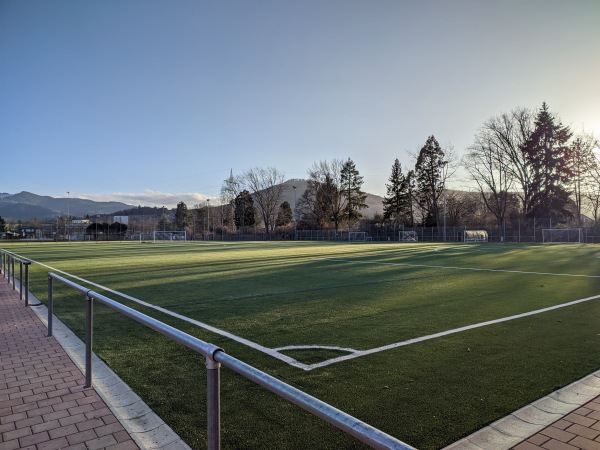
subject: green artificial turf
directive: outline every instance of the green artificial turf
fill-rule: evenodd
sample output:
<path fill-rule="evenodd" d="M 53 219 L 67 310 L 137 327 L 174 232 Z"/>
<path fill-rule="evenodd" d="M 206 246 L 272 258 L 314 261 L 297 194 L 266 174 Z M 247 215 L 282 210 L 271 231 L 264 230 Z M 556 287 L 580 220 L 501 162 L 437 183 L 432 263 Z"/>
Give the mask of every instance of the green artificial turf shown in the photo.
<path fill-rule="evenodd" d="M 318 345 L 366 350 L 469 325 L 510 316 L 600 294 L 598 271 L 599 245 L 534 245 L 265 242 L 152 244 L 123 242 L 119 243 L 23 243 L 5 245 L 3 249 L 221 329 L 269 348 Z M 416 447 L 441 448 L 528 403 L 600 368 L 600 299 L 351 359 L 308 371 L 299 369 L 233 340 L 89 285 L 93 289 L 195 336 L 224 348 L 226 352 Z M 195 449 L 205 446 L 205 372 L 203 358 L 105 307 L 95 307 L 95 351 Z M 363 448 L 360 443 L 225 368 L 222 372 L 222 424 L 223 448 Z M 82 296 L 55 282 L 55 314 L 82 337 L 84 332 L 84 302 Z M 341 350 L 303 348 L 281 352 L 305 364 L 314 364 L 349 353 Z M 31 291 L 44 302 L 47 298 L 47 268 L 35 263 L 31 267 Z"/>

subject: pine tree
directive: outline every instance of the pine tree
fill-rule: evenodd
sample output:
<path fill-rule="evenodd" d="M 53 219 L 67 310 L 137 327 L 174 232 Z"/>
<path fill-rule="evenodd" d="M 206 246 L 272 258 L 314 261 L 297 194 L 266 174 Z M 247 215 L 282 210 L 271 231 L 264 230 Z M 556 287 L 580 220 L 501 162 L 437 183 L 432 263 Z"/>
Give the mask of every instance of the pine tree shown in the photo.
<path fill-rule="evenodd" d="M 560 122 L 556 123 L 556 118 L 549 112 L 547 104 L 544 102 L 535 120 L 535 129 L 523 146 L 523 150 L 530 165 L 533 173 L 531 179 L 530 186 L 532 194 L 529 212 L 529 217 L 548 218 L 558 221 L 564 221 L 573 215 L 568 209 L 569 197 L 569 192 L 567 188 L 572 173 L 569 162 L 571 149 L 567 143 L 573 134 L 568 127 L 564 126 Z"/>
<path fill-rule="evenodd" d="M 290 204 L 285 200 L 279 207 L 279 208 L 276 220 L 276 226 L 285 226 L 293 222 L 293 212 Z"/>
<path fill-rule="evenodd" d="M 396 225 L 405 224 L 412 227 L 412 198 L 410 190 L 410 178 L 402 173 L 402 166 L 397 158 L 392 167 L 392 171 L 389 180 L 389 184 L 386 184 L 387 194 L 383 201 L 384 219 L 391 221 Z"/>
<path fill-rule="evenodd" d="M 349 157 L 341 169 L 340 186 L 340 190 L 342 195 L 345 199 L 344 217 L 351 223 L 359 220 L 362 216 L 360 210 L 369 207 L 365 204 L 366 194 L 361 190 L 363 182 L 363 177 L 359 175 L 359 171 L 357 170 L 354 162 Z"/>
<path fill-rule="evenodd" d="M 416 186 L 416 197 L 423 214 L 423 224 L 426 226 L 436 226 L 439 222 L 439 210 L 438 203 L 444 187 L 444 169 L 448 162 L 444 159 L 445 155 L 438 142 L 433 135 L 427 139 L 426 144 L 422 147 L 418 156 L 415 168 Z"/>
<path fill-rule="evenodd" d="M 177 204 L 175 215 L 175 222 L 177 230 L 185 230 L 185 228 L 189 223 L 189 214 L 187 205 L 182 201 Z"/>
<path fill-rule="evenodd" d="M 234 202 L 235 224 L 237 227 L 252 226 L 256 223 L 255 215 L 254 202 L 251 195 L 248 190 L 244 190 L 236 196 Z"/>

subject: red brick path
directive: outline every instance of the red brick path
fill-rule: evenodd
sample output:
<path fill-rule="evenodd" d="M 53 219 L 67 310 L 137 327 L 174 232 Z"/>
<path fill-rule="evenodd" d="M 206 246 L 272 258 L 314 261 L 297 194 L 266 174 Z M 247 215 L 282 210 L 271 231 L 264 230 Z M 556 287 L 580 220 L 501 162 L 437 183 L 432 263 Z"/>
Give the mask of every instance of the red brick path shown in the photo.
<path fill-rule="evenodd" d="M 12 450 L 16 449 L 39 450 L 67 449 L 72 450 L 93 450 L 103 448 L 114 450 L 138 449 L 138 447 L 94 389 L 84 389 L 85 378 L 55 339 L 47 336 L 47 330 L 34 313 L 20 300 L 18 291 L 14 291 L 5 278 L 0 275 L 0 450 Z"/>
<path fill-rule="evenodd" d="M 579 449 L 594 450 L 600 450 L 600 397 L 598 397 L 536 434 L 514 447 L 515 450 L 575 450 Z"/>

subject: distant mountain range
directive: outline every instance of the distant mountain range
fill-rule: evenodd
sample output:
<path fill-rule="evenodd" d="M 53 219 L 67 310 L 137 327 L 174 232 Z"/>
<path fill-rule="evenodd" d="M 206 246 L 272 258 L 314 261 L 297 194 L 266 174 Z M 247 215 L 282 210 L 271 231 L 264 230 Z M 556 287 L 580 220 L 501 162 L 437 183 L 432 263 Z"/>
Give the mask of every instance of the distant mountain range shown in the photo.
<path fill-rule="evenodd" d="M 0 193 L 0 216 L 6 219 L 17 220 L 28 220 L 37 219 L 44 220 L 60 216 L 66 216 L 68 212 L 72 218 L 100 215 L 109 215 L 139 207 L 119 202 L 98 202 L 86 199 L 70 198 L 56 198 L 48 196 L 42 196 L 23 191 L 17 194 Z M 300 179 L 292 179 L 284 182 L 284 189 L 280 200 L 281 204 L 286 200 L 293 209 L 296 203 L 307 188 L 307 181 Z M 377 213 L 381 214 L 383 210 L 382 203 L 383 198 L 369 193 L 365 203 L 370 207 L 362 211 L 363 216 L 372 217 Z"/>
<path fill-rule="evenodd" d="M 37 219 L 44 220 L 60 215 L 65 216 L 69 212 L 71 217 L 85 217 L 86 215 L 107 214 L 111 214 L 116 211 L 131 208 L 134 206 L 119 202 L 98 202 L 86 199 L 70 198 L 55 198 L 48 196 L 42 196 L 23 191 L 17 194 L 12 195 L 4 193 L 0 193 L 0 216 L 6 219 L 19 220 L 28 220 Z"/>

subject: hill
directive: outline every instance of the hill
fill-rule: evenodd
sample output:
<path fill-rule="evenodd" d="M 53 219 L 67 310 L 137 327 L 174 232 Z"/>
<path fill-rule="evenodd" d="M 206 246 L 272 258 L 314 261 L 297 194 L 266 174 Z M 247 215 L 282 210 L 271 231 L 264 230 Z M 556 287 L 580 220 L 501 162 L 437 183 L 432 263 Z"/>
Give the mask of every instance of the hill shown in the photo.
<path fill-rule="evenodd" d="M 12 195 L 4 193 L 0 193 L 0 216 L 6 219 L 15 220 L 49 219 L 58 216 L 65 216 L 69 210 L 71 218 L 99 215 L 130 215 L 134 214 L 157 215 L 160 209 L 153 207 L 142 207 L 130 205 L 120 202 L 98 202 L 86 199 L 72 198 L 56 198 L 23 191 Z M 307 188 L 307 180 L 301 179 L 291 179 L 283 183 L 284 189 L 279 203 L 286 201 L 293 207 Z M 368 194 L 365 203 L 370 207 L 361 211 L 364 217 L 372 217 L 377 213 L 381 214 L 383 210 L 382 203 L 383 198 L 372 194 Z"/>
<path fill-rule="evenodd" d="M 86 215 L 107 214 L 111 214 L 115 211 L 133 207 L 122 202 L 96 202 L 91 200 L 74 198 L 56 198 L 48 196 L 42 196 L 24 191 L 17 194 L 11 195 L 4 195 L 0 197 L 0 214 L 3 218 L 15 220 L 48 219 L 52 218 L 58 215 L 66 215 L 69 210 L 71 217 L 85 217 Z"/>
<path fill-rule="evenodd" d="M 284 190 L 280 199 L 280 203 L 287 201 L 293 209 L 294 208 L 295 200 L 297 201 L 302 195 L 307 188 L 307 180 L 301 179 L 291 179 L 284 182 Z M 368 206 L 368 208 L 361 211 L 363 217 L 372 218 L 376 213 L 383 214 L 383 197 L 368 193 L 365 202 Z M 292 188 L 296 185 L 296 189 Z"/>

